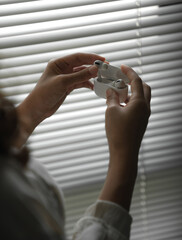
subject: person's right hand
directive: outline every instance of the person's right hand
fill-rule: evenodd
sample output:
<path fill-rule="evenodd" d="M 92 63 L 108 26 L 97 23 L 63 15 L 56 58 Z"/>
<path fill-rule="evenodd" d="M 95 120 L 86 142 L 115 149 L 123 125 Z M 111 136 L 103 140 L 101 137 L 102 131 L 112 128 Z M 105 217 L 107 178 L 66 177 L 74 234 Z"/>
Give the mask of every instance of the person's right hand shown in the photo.
<path fill-rule="evenodd" d="M 142 139 L 147 125 L 150 114 L 150 108 L 151 90 L 149 86 L 141 80 L 134 70 L 127 66 L 123 65 L 122 68 L 123 73 L 126 74 L 130 81 L 131 87 L 131 95 L 128 101 L 124 107 L 120 105 L 119 98 L 116 92 L 110 89 L 108 90 L 107 95 L 107 104 L 108 106 L 106 112 L 106 132 L 108 140 L 111 157 L 116 154 L 118 155 L 120 153 L 132 156 L 137 157 Z"/>
<path fill-rule="evenodd" d="M 99 199 L 113 202 L 119 204 L 127 210 L 129 210 L 131 202 L 133 190 L 137 174 L 138 153 L 140 146 L 148 121 L 150 114 L 150 107 L 151 91 L 149 86 L 143 82 L 139 77 L 130 67 L 122 66 L 122 71 L 126 74 L 130 81 L 132 94 L 125 106 L 121 106 L 119 100 L 118 94 L 111 89 L 107 90 L 107 104 L 108 106 L 106 112 L 106 132 L 108 140 L 110 153 L 110 160 L 109 167 L 105 183 L 101 192 Z"/>

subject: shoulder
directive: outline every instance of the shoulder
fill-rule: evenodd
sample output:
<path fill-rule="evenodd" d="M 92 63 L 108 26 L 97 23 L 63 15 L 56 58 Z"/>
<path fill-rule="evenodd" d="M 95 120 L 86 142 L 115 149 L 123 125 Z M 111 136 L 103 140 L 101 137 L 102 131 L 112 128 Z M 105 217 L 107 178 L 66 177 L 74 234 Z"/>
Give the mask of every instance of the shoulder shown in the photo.
<path fill-rule="evenodd" d="M 58 194 L 62 200 L 64 199 L 64 195 L 61 188 L 58 185 L 46 168 L 40 161 L 32 157 L 28 163 L 26 171 L 26 175 L 31 175 L 40 179 L 44 181 L 45 184 L 51 188 L 53 188 Z"/>
<path fill-rule="evenodd" d="M 4 236 L 9 236 L 5 239 L 50 239 L 54 235 L 64 236 L 64 211 L 62 202 L 58 200 L 59 191 L 57 195 L 52 194 L 55 188 L 54 182 L 44 167 L 37 160 L 30 160 L 30 161 L 25 170 L 17 161 L 8 161 L 0 167 L 0 213 L 1 211 L 0 223 L 3 230 Z M 56 226 L 56 231 L 50 223 L 54 220 L 54 226 Z M 23 238 L 19 238 L 20 232 Z"/>

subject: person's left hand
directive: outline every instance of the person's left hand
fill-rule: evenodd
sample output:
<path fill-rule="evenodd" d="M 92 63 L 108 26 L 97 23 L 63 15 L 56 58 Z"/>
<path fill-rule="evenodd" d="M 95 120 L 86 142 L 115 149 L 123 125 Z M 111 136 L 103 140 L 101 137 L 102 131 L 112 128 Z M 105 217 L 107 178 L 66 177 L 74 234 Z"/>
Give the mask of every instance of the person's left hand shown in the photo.
<path fill-rule="evenodd" d="M 93 84 L 88 80 L 91 78 L 96 77 L 98 69 L 93 64 L 95 60 L 99 60 L 103 61 L 106 59 L 95 54 L 83 53 L 77 53 L 53 60 L 50 61 L 47 66 L 41 77 L 35 87 L 25 100 L 17 108 L 18 113 L 21 124 L 26 130 L 30 134 L 38 124 L 48 117 L 50 117 L 58 109 L 65 99 L 68 94 L 75 89 L 84 87 L 88 88 L 93 89 Z M 89 67 L 85 67 L 84 65 L 92 65 Z"/>

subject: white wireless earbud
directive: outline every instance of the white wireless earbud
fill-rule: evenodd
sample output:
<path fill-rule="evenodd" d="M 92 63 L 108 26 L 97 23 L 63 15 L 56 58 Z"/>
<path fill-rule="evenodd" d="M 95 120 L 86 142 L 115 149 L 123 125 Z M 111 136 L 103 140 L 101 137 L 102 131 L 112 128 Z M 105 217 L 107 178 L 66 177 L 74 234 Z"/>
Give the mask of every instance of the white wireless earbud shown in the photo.
<path fill-rule="evenodd" d="M 93 63 L 98 67 L 99 70 L 101 68 L 104 63 L 103 61 L 97 60 Z"/>
<path fill-rule="evenodd" d="M 123 80 L 122 79 L 118 79 L 120 80 L 117 80 L 113 82 L 113 86 L 119 89 L 125 88 L 126 85 L 125 84 Z"/>
<path fill-rule="evenodd" d="M 102 63 L 102 68 L 103 70 L 107 70 L 108 68 L 108 64 L 104 63 L 103 65 Z"/>
<path fill-rule="evenodd" d="M 128 86 L 125 84 L 129 83 L 129 80 L 125 74 L 123 74 L 120 68 L 112 66 L 99 60 L 96 60 L 94 64 L 98 67 L 98 77 L 95 79 L 94 84 L 94 90 L 97 95 L 103 98 L 106 98 L 106 92 L 108 88 L 111 88 L 115 90 L 119 95 L 120 102 L 124 102 L 126 100 L 128 93 Z"/>

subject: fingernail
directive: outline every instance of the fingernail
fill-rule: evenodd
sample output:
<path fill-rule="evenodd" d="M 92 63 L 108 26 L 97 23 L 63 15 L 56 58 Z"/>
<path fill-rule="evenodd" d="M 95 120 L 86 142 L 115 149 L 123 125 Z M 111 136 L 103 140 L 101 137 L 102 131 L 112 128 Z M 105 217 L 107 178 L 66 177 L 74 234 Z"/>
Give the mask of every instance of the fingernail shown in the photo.
<path fill-rule="evenodd" d="M 97 74 L 98 70 L 98 69 L 95 65 L 91 65 L 93 66 L 89 67 L 89 71 L 92 75 Z"/>
<path fill-rule="evenodd" d="M 113 91 L 110 87 L 106 92 L 106 97 L 108 97 L 112 96 L 113 92 Z"/>

